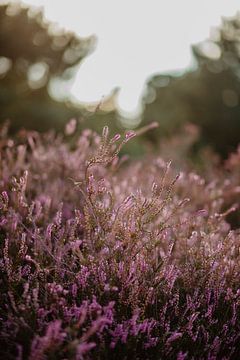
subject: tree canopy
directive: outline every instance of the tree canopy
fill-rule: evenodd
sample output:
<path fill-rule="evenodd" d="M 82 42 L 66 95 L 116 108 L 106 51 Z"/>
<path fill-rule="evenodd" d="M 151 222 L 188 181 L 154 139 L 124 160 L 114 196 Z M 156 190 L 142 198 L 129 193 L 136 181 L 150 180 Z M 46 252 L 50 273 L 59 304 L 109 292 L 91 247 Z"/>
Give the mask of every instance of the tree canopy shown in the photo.
<path fill-rule="evenodd" d="M 143 114 L 144 122 L 154 121 L 158 121 L 160 125 L 159 130 L 150 134 L 153 140 L 157 141 L 162 136 L 170 135 L 179 130 L 186 122 L 195 124 L 200 127 L 201 134 L 199 143 L 196 146 L 209 144 L 224 157 L 237 146 L 240 138 L 240 15 L 236 13 L 236 16 L 229 18 L 223 18 L 221 27 L 213 29 L 208 40 L 196 45 L 192 48 L 195 61 L 195 68 L 183 74 L 177 76 L 169 75 L 158 75 L 151 78 L 147 85 L 147 90 L 143 100 L 145 109 Z"/>
<path fill-rule="evenodd" d="M 49 125 L 59 128 L 70 117 L 81 114 L 81 109 L 72 105 L 54 100 L 49 94 L 49 87 L 53 81 L 65 81 L 70 80 L 82 60 L 93 49 L 94 43 L 94 37 L 83 39 L 78 37 L 72 32 L 67 31 L 58 27 L 55 23 L 47 22 L 44 17 L 42 11 L 27 7 L 20 4 L 0 5 L 0 110 L 0 121 L 10 118 L 14 128 L 18 128 L 22 126 L 43 130 L 49 127 Z"/>

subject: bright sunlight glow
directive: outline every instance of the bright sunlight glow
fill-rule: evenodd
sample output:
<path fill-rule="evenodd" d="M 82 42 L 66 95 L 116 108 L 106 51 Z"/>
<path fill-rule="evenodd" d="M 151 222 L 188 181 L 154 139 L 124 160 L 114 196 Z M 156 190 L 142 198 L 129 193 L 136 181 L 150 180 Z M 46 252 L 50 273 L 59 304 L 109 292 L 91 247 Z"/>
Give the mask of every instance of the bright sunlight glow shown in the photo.
<path fill-rule="evenodd" d="M 70 89 L 71 95 L 80 102 L 97 102 L 104 96 L 108 96 L 114 88 L 120 88 L 118 96 L 118 105 L 120 110 L 133 114 L 139 110 L 141 94 L 144 90 L 144 83 L 152 74 L 172 70 L 182 70 L 187 67 L 191 66 L 192 59 L 190 46 L 207 38 L 211 27 L 219 25 L 221 20 L 221 16 L 233 16 L 240 7 L 239 0 L 203 0 L 199 1 L 187 0 L 118 0 L 25 0 L 25 3 L 44 7 L 46 17 L 51 21 L 55 21 L 67 29 L 75 31 L 80 37 L 84 37 L 95 34 L 98 40 L 95 51 L 83 61 L 73 82 Z"/>

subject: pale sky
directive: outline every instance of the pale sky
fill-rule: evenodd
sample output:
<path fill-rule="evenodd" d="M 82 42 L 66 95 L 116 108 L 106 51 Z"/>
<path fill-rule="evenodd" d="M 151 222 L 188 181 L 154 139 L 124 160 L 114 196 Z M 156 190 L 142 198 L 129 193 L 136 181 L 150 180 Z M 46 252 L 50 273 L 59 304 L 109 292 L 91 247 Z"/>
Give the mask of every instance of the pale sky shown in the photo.
<path fill-rule="evenodd" d="M 221 16 L 233 16 L 240 7 L 240 0 L 234 0 L 89 0 L 25 0 L 26 3 L 44 7 L 46 16 L 49 20 L 57 22 L 66 29 L 75 31 L 79 36 L 84 37 L 95 34 L 98 40 L 95 51 L 83 61 L 70 90 L 71 94 L 81 102 L 96 102 L 110 93 L 113 88 L 120 87 L 118 103 L 121 110 L 133 113 L 139 108 L 140 98 L 144 90 L 144 84 L 149 77 L 156 73 L 183 69 L 191 65 L 192 60 L 190 46 L 207 38 L 210 28 L 220 24 Z"/>

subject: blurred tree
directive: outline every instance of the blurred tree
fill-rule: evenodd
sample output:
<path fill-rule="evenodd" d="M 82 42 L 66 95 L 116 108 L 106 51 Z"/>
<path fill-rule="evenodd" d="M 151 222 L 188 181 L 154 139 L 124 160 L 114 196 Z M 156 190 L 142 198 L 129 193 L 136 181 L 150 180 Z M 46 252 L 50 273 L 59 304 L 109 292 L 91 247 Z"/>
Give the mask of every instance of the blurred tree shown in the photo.
<path fill-rule="evenodd" d="M 46 22 L 41 11 L 14 3 L 0 6 L 0 121 L 10 118 L 14 129 L 22 126 L 39 130 L 45 130 L 50 127 L 61 129 L 65 121 L 74 116 L 80 116 L 82 108 L 75 106 L 68 101 L 57 101 L 48 94 L 55 81 L 55 90 L 61 91 L 61 83 L 70 81 L 80 62 L 93 48 L 95 38 L 80 39 L 73 33 L 59 28 L 55 23 Z"/>
<path fill-rule="evenodd" d="M 143 100 L 145 109 L 143 115 L 143 120 L 145 124 L 151 121 L 158 121 L 160 125 L 159 129 L 154 132 L 149 133 L 150 138 L 157 142 L 161 136 L 167 136 L 177 132 L 186 122 L 197 124 L 200 128 L 201 133 L 199 142 L 195 144 L 195 148 L 204 145 L 210 145 L 224 157 L 235 148 L 240 141 L 240 13 L 231 18 L 223 18 L 221 27 L 217 29 L 213 29 L 209 39 L 197 45 L 193 46 L 193 53 L 195 61 L 195 69 L 178 76 L 168 75 L 158 75 L 151 78 L 147 85 L 147 90 Z"/>

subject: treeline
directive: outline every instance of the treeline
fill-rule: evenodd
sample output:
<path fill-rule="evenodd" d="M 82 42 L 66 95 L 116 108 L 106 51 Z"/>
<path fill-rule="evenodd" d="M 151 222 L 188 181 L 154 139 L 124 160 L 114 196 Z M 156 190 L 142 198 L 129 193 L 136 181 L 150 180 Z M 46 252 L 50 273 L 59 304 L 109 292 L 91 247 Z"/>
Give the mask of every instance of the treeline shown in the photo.
<path fill-rule="evenodd" d="M 114 101 L 113 95 L 111 107 L 97 106 L 90 109 L 71 102 L 67 90 L 67 83 L 71 81 L 82 60 L 94 49 L 95 39 L 91 38 L 84 39 L 80 38 L 73 33 L 60 28 L 54 24 L 46 21 L 41 11 L 19 5 L 14 4 L 0 6 L 0 122 L 11 119 L 11 127 L 13 131 L 17 130 L 23 127 L 40 131 L 44 131 L 51 128 L 61 131 L 70 117 L 80 119 L 79 128 L 89 127 L 98 131 L 106 124 L 115 132 L 124 127 L 120 120 Z M 145 138 L 153 144 L 158 144 L 163 139 L 179 132 L 188 123 L 197 125 L 200 131 L 200 135 L 193 145 L 192 150 L 196 151 L 206 145 L 211 147 L 225 158 L 230 151 L 235 149 L 240 140 L 240 16 L 238 14 L 231 18 L 223 18 L 221 26 L 210 33 L 209 39 L 192 47 L 195 63 L 194 68 L 178 76 L 171 74 L 159 74 L 154 76 L 148 81 L 143 101 L 142 126 L 157 120 L 159 124 L 159 129 L 148 133 Z"/>

